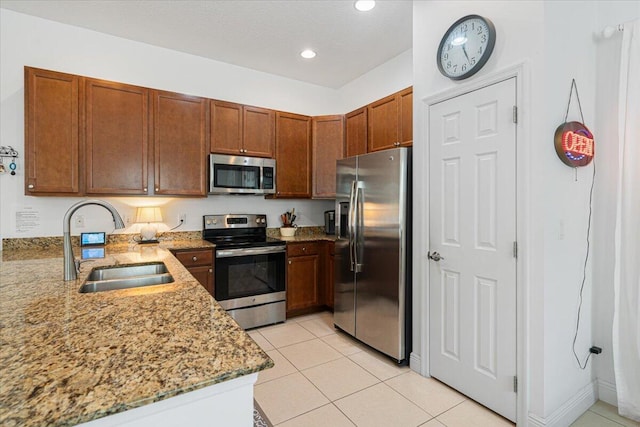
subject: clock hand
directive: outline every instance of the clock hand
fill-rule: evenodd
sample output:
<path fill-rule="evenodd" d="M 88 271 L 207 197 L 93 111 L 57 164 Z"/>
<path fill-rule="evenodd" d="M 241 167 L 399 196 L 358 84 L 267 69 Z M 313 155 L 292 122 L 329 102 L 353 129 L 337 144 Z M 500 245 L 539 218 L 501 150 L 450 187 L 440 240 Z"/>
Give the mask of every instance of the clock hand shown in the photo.
<path fill-rule="evenodd" d="M 462 45 L 462 49 L 469 64 L 470 64 L 470 60 L 466 50 L 465 44 Z"/>

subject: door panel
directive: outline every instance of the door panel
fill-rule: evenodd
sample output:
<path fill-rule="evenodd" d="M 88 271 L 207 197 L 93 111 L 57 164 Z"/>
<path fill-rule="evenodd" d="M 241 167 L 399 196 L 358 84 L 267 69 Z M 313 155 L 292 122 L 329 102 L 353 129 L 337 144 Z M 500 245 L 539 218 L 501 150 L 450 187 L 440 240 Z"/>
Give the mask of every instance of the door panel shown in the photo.
<path fill-rule="evenodd" d="M 429 111 L 430 169 L 430 250 L 441 253 L 442 261 L 430 261 L 430 374 L 511 420 L 516 417 L 516 395 L 513 389 L 513 379 L 516 374 L 516 261 L 513 255 L 513 243 L 516 239 L 516 190 L 515 185 L 516 125 L 512 123 L 512 109 L 516 102 L 515 78 L 507 80 L 431 106 Z"/>
<path fill-rule="evenodd" d="M 342 221 L 342 216 L 348 214 L 351 185 L 357 178 L 356 172 L 357 168 L 357 158 L 353 157 L 337 161 L 336 196 L 336 232 L 334 274 L 334 322 L 336 326 L 353 335 L 355 334 L 355 273 L 351 270 L 350 258 L 350 232 L 348 228 L 348 221 Z"/>
<path fill-rule="evenodd" d="M 148 164 L 148 130 L 149 112 L 148 108 L 149 100 L 148 89 L 134 86 L 91 79 L 85 79 L 85 100 L 86 194 L 118 194 L 141 195 L 147 194 Z"/>
<path fill-rule="evenodd" d="M 358 180 L 361 190 L 359 196 L 362 213 L 362 229 L 358 231 L 360 244 L 357 251 L 362 264 L 361 271 L 356 276 L 356 337 L 382 352 L 399 360 L 404 358 L 403 340 L 404 330 L 404 284 L 403 257 L 405 248 L 401 246 L 401 233 L 406 220 L 402 200 L 403 188 L 406 188 L 406 172 L 403 168 L 403 159 L 407 151 L 395 149 L 366 155 L 358 159 Z"/>

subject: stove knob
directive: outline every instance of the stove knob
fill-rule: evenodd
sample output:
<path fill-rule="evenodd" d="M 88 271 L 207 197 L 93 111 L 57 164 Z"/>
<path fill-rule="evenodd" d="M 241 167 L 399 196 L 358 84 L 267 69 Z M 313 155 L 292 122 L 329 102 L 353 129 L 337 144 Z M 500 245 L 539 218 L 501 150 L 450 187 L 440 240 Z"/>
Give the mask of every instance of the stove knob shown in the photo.
<path fill-rule="evenodd" d="M 260 223 L 260 218 L 257 217 L 255 221 L 256 221 L 257 225 L 258 224 Z"/>
<path fill-rule="evenodd" d="M 210 220 L 206 220 L 206 225 L 211 225 L 212 223 L 212 221 Z"/>
<path fill-rule="evenodd" d="M 266 224 L 266 218 L 262 218 L 262 223 L 265 224 Z"/>
<path fill-rule="evenodd" d="M 214 225 L 218 223 L 217 219 L 213 219 L 212 221 Z"/>

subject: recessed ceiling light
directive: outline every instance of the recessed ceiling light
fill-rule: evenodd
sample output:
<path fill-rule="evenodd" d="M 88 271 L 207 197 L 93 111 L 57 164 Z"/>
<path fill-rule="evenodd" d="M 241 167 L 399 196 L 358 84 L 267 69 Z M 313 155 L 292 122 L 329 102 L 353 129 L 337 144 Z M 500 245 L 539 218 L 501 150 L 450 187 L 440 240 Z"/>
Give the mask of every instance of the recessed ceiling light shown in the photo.
<path fill-rule="evenodd" d="M 316 56 L 316 52 L 310 49 L 305 49 L 307 50 L 303 50 L 300 54 L 303 58 L 308 59 L 314 58 Z"/>
<path fill-rule="evenodd" d="M 360 11 L 364 11 L 363 12 L 372 10 L 375 6 L 375 1 L 373 0 L 359 0 L 354 3 L 355 8 Z"/>

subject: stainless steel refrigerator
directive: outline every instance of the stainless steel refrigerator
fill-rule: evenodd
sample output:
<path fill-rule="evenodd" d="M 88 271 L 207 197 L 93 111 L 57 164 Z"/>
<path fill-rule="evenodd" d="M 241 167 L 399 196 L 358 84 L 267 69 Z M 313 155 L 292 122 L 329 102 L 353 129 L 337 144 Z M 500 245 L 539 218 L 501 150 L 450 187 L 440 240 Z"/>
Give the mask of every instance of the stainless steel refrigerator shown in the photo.
<path fill-rule="evenodd" d="M 411 149 L 402 147 L 348 158 L 337 161 L 336 228 L 334 303 L 334 322 L 335 326 L 401 363 L 407 363 L 411 346 Z"/>

